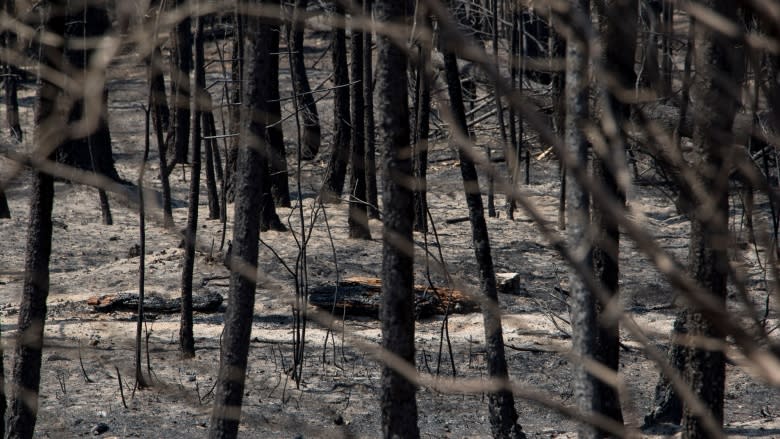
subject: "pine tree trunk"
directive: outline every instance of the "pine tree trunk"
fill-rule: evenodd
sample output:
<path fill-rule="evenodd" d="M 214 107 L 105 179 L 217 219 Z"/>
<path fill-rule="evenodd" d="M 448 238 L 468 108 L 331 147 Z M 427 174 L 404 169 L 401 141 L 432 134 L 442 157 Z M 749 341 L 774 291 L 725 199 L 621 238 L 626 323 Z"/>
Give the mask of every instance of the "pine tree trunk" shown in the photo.
<path fill-rule="evenodd" d="M 427 177 L 430 118 L 431 106 L 431 86 L 430 81 L 432 74 L 430 67 L 431 52 L 433 41 L 418 41 L 418 62 L 416 68 L 416 89 L 417 95 L 416 99 L 415 132 L 413 145 L 414 151 L 414 173 L 416 189 L 414 193 L 415 199 L 415 214 L 414 231 L 427 232 L 428 228 L 427 215 L 428 208 L 427 199 Z M 418 20 L 426 24 L 426 28 L 432 30 L 430 18 L 426 14 L 418 16 Z"/>
<path fill-rule="evenodd" d="M 195 354 L 195 349 L 193 329 L 193 311 L 192 306 L 193 284 L 193 275 L 195 259 L 195 247 L 197 235 L 198 213 L 200 189 L 201 159 L 201 150 L 202 138 L 201 123 L 203 114 L 202 109 L 205 92 L 205 78 L 203 42 L 203 20 L 202 16 L 196 16 L 195 52 L 195 71 L 194 108 L 195 112 L 192 134 L 192 162 L 188 203 L 188 215 L 184 241 L 184 253 L 181 283 L 181 304 L 179 346 L 183 358 L 193 358 Z"/>
<path fill-rule="evenodd" d="M 413 194 L 406 181 L 412 177 L 412 166 L 410 153 L 410 134 L 406 72 L 407 60 L 404 50 L 394 45 L 387 36 L 378 36 L 377 86 L 378 90 L 379 138 L 383 154 L 383 226 L 382 304 L 381 309 L 382 347 L 414 366 L 415 341 L 414 301 L 413 282 L 413 240 L 412 224 Z M 416 386 L 387 366 L 383 366 L 381 396 L 382 426 L 384 437 L 416 438 L 420 436 L 417 420 Z M 408 16 L 405 2 L 394 0 L 380 0 L 375 3 L 378 22 L 403 22 Z"/>
<path fill-rule="evenodd" d="M 19 68 L 10 62 L 4 64 L 3 70 L 6 75 L 3 81 L 5 86 L 6 102 L 6 118 L 11 137 L 20 143 L 23 139 L 23 133 L 20 125 L 18 96 L 17 92 L 18 88 L 18 72 Z M 7 30 L 3 35 L 3 44 L 6 49 L 16 50 L 16 36 L 12 30 Z M 3 5 L 6 14 L 10 17 L 16 17 L 16 9 L 15 0 L 5 0 Z"/>
<path fill-rule="evenodd" d="M 275 207 L 291 207 L 285 144 L 281 116 L 281 105 L 279 89 L 279 54 L 280 32 L 280 20 L 276 17 L 268 17 L 270 25 L 268 35 L 272 69 L 270 89 L 269 109 L 268 138 L 271 153 L 269 160 L 271 183 L 271 193 Z M 268 1 L 268 5 L 279 6 L 279 0 Z"/>
<path fill-rule="evenodd" d="M 292 55 L 291 64 L 292 78 L 294 82 L 303 122 L 302 152 L 301 156 L 302 160 L 313 160 L 319 151 L 321 143 L 321 130 L 318 110 L 309 84 L 304 54 L 304 27 L 301 21 L 308 5 L 308 0 L 296 0 L 292 26 Z"/>
<path fill-rule="evenodd" d="M 49 290 L 49 268 L 52 240 L 52 215 L 54 192 L 53 176 L 35 171 L 30 196 L 30 210 L 25 259 L 25 273 L 18 319 L 18 324 L 13 364 L 11 396 L 6 428 L 6 437 L 32 438 L 34 432 L 37 416 L 44 330 L 47 308 L 46 302 Z M 56 85 L 42 77 L 36 114 L 36 140 L 44 148 L 59 146 L 61 139 L 58 133 L 67 121 L 67 115 L 58 111 L 56 101 L 62 92 Z M 44 26 L 45 31 L 64 37 L 66 14 L 51 14 Z M 54 68 L 63 57 L 61 47 L 44 47 L 43 63 Z M 56 6 L 65 7 L 64 2 L 58 1 Z"/>
<path fill-rule="evenodd" d="M 171 78 L 172 98 L 174 110 L 175 130 L 173 138 L 174 142 L 174 163 L 187 163 L 191 113 L 190 108 L 190 73 L 192 69 L 192 43 L 191 18 L 189 15 L 176 25 L 172 35 L 174 46 L 172 52 Z M 175 7 L 180 8 L 189 4 L 183 0 L 175 0 Z"/>
<path fill-rule="evenodd" d="M 498 307 L 497 289 L 488 233 L 476 167 L 464 148 L 459 145 L 458 149 L 460 161 L 460 166 L 469 213 L 476 260 L 479 267 L 480 286 L 488 304 L 482 307 L 486 344 L 489 378 L 508 381 L 508 373 L 503 340 L 500 311 Z M 506 389 L 489 394 L 489 409 L 492 435 L 497 438 L 525 438 L 521 427 L 517 422 L 517 417 L 512 393 Z M 453 52 L 445 52 L 444 57 L 446 80 L 449 93 L 450 103 L 457 127 L 462 133 L 466 133 L 468 128 L 456 58 Z"/>
<path fill-rule="evenodd" d="M 566 59 L 566 91 L 565 142 L 568 155 L 576 160 L 577 165 L 583 167 L 587 166 L 589 146 L 581 126 L 589 118 L 588 99 L 589 92 L 588 79 L 588 54 L 585 42 L 574 37 L 567 40 Z M 571 272 L 569 278 L 572 338 L 572 352 L 576 358 L 593 359 L 597 352 L 597 334 L 598 324 L 595 298 L 578 274 Z M 567 183 L 566 209 L 568 244 L 579 264 L 592 268 L 592 249 L 588 232 L 590 225 L 590 210 L 589 195 L 572 177 Z M 582 363 L 578 362 L 573 368 L 573 390 L 575 402 L 579 410 L 587 413 L 598 410 L 598 380 L 586 370 Z M 593 426 L 581 424 L 578 432 L 580 438 L 595 438 L 600 436 Z M 589 16 L 590 0 L 579 0 L 571 5 L 577 12 Z"/>
<path fill-rule="evenodd" d="M 372 239 L 368 225 L 367 206 L 366 170 L 364 162 L 365 158 L 365 137 L 364 115 L 365 111 L 362 81 L 356 80 L 351 86 L 351 107 L 352 113 L 351 126 L 352 130 L 351 137 L 350 199 L 348 221 L 350 238 L 363 239 Z M 361 78 L 363 73 L 363 45 L 364 41 L 362 33 L 353 29 L 351 36 L 351 54 L 352 58 L 351 69 L 351 78 Z"/>
<path fill-rule="evenodd" d="M 350 106 L 349 79 L 345 30 L 343 27 L 336 27 L 333 31 L 332 59 L 334 71 L 333 81 L 336 88 L 334 92 L 334 133 L 332 154 L 327 167 L 325 178 L 320 193 L 323 202 L 336 203 L 340 201 L 346 176 L 347 165 L 350 157 Z M 336 17 L 344 17 L 344 10 L 339 2 L 335 2 L 332 14 Z"/>
<path fill-rule="evenodd" d="M 220 365 L 215 392 L 215 400 L 210 423 L 209 438 L 237 438 L 243 396 L 254 304 L 263 190 L 262 181 L 267 178 L 267 151 L 265 118 L 261 114 L 269 97 L 267 83 L 273 70 L 270 59 L 268 40 L 261 37 L 268 31 L 268 24 L 253 16 L 246 16 L 241 18 L 245 22 L 244 61 L 243 77 L 252 79 L 243 86 L 241 113 L 241 132 L 235 178 L 235 214 L 231 258 L 231 272 L 228 304 L 220 356 Z"/>
<path fill-rule="evenodd" d="M 726 289 L 729 266 L 727 251 L 729 239 L 728 218 L 728 186 L 725 157 L 732 140 L 731 131 L 737 106 L 731 92 L 738 61 L 734 41 L 727 40 L 721 35 L 716 36 L 707 26 L 696 26 L 697 44 L 695 54 L 696 75 L 691 93 L 694 116 L 694 151 L 697 156 L 695 166 L 710 198 L 706 200 L 695 199 L 692 217 L 689 259 L 691 273 L 700 286 L 711 293 L 713 299 L 726 307 Z M 697 396 L 707 405 L 716 421 L 722 426 L 725 377 L 725 359 L 722 350 L 710 350 L 704 347 L 694 347 L 688 350 L 686 377 Z M 700 310 L 690 307 L 688 317 L 689 335 L 693 338 L 724 338 L 717 329 L 718 324 L 707 319 Z M 700 419 L 685 404 L 682 422 L 683 438 L 704 438 L 709 436 Z M 726 0 L 705 0 L 701 5 L 725 17 L 737 17 L 736 3 Z"/>
<path fill-rule="evenodd" d="M 364 32 L 364 54 L 363 87 L 365 111 L 365 159 L 367 200 L 369 204 L 368 211 L 368 218 L 379 219 L 378 203 L 377 178 L 376 173 L 377 169 L 375 157 L 376 152 L 375 143 L 375 128 L 373 95 L 374 89 L 373 85 L 372 32 Z M 373 0 L 363 0 L 363 7 L 364 14 L 368 19 L 371 15 Z"/>

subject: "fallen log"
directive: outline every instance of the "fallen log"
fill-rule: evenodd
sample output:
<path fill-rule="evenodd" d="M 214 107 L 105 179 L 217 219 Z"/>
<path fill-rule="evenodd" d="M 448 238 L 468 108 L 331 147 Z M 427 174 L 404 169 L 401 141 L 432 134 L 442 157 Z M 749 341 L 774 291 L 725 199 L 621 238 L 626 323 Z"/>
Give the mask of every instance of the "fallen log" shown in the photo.
<path fill-rule="evenodd" d="M 139 297 L 137 293 L 127 292 L 105 295 L 92 297 L 87 300 L 87 304 L 93 306 L 95 311 L 100 312 L 127 311 L 136 312 L 138 308 L 138 303 Z M 181 311 L 181 297 L 169 298 L 153 294 L 145 295 L 144 302 L 144 312 L 168 313 L 176 313 Z M 223 297 L 219 294 L 215 292 L 208 292 L 201 296 L 193 296 L 193 311 L 204 312 L 209 313 L 218 311 L 223 301 Z"/>
<path fill-rule="evenodd" d="M 360 316 L 378 318 L 381 299 L 381 279 L 366 277 L 353 277 L 342 280 L 338 285 L 323 285 L 312 288 L 309 294 L 309 303 L 332 313 L 337 316 L 347 315 L 351 317 Z M 415 316 L 418 320 L 448 313 L 464 314 L 479 311 L 479 305 L 464 293 L 450 288 L 438 287 L 433 288 L 415 285 Z"/>

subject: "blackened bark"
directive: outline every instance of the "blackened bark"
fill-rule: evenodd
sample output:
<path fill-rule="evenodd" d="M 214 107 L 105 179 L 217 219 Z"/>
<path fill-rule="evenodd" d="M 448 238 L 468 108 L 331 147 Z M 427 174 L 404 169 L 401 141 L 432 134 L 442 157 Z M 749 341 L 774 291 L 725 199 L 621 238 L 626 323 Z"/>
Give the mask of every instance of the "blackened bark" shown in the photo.
<path fill-rule="evenodd" d="M 475 250 L 475 255 L 479 268 L 480 286 L 487 303 L 482 307 L 486 344 L 489 378 L 508 382 L 508 373 L 503 340 L 500 311 L 498 306 L 496 281 L 482 199 L 476 167 L 466 150 L 467 146 L 458 145 L 460 164 L 472 232 L 472 239 Z M 489 409 L 492 435 L 497 438 L 525 438 L 521 427 L 517 422 L 518 417 L 514 405 L 514 398 L 510 390 L 501 390 L 489 394 Z M 445 52 L 444 57 L 445 72 L 451 107 L 457 127 L 462 133 L 466 133 L 468 128 L 456 58 L 453 52 Z"/>
<path fill-rule="evenodd" d="M 358 239 L 371 239 L 368 223 L 367 209 L 366 172 L 364 164 L 365 155 L 364 146 L 364 113 L 366 109 L 364 105 L 363 86 L 362 81 L 357 80 L 350 86 L 351 90 L 352 129 L 351 138 L 350 199 L 348 221 L 350 237 Z M 351 73 L 352 78 L 361 78 L 363 71 L 363 45 L 364 41 L 362 32 L 358 32 L 353 29 L 351 36 L 351 54 L 352 58 Z"/>
<path fill-rule="evenodd" d="M 221 165 L 219 161 L 218 141 L 214 138 L 216 131 L 214 122 L 212 101 L 210 96 L 207 92 L 204 99 L 206 99 L 205 108 L 202 114 L 202 118 L 206 162 L 205 166 L 209 212 L 209 219 L 220 219 L 220 213 L 219 194 L 216 183 L 217 175 L 221 175 Z"/>
<path fill-rule="evenodd" d="M 171 79 L 173 111 L 175 124 L 173 137 L 174 145 L 174 163 L 187 163 L 191 113 L 190 108 L 190 73 L 192 69 L 192 33 L 191 29 L 192 21 L 191 17 L 187 16 L 175 26 L 172 36 L 173 46 L 171 64 Z M 188 3 L 184 0 L 176 0 L 174 4 L 176 8 L 187 7 Z"/>
<path fill-rule="evenodd" d="M 163 69 L 161 65 L 162 54 L 159 47 L 155 47 L 148 60 L 149 66 L 148 74 L 149 88 L 149 99 L 158 150 L 162 196 L 162 204 L 165 227 L 173 226 L 172 205 L 169 175 L 172 168 L 168 168 L 167 154 L 168 146 L 166 136 L 170 129 L 170 113 L 167 101 Z"/>
<path fill-rule="evenodd" d="M 428 231 L 427 214 L 428 209 L 427 200 L 427 176 L 430 116 L 431 108 L 431 91 L 430 80 L 432 76 L 430 69 L 430 60 L 433 41 L 418 42 L 418 62 L 416 68 L 416 81 L 415 132 L 413 146 L 414 158 L 415 196 L 415 215 L 414 230 L 424 232 Z M 427 28 L 433 30 L 430 21 L 427 17 L 418 17 L 427 24 Z"/>
<path fill-rule="evenodd" d="M 651 413 L 645 417 L 644 424 L 648 426 L 663 423 L 679 424 L 682 418 L 683 406 L 681 399 L 670 383 L 669 377 L 661 374 L 655 388 L 654 395 L 654 404 Z M 688 348 L 680 342 L 687 336 L 688 311 L 683 308 L 676 316 L 671 334 L 671 344 L 667 358 L 672 367 L 677 371 L 684 374 L 688 356 Z"/>
<path fill-rule="evenodd" d="M 11 218 L 11 213 L 8 204 L 6 195 L 4 190 L 0 188 L 0 218 Z"/>
<path fill-rule="evenodd" d="M 334 133 L 332 154 L 327 167 L 325 179 L 319 195 L 324 202 L 338 203 L 343 190 L 350 151 L 350 110 L 349 75 L 348 71 L 345 29 L 340 26 L 333 29 L 332 59 L 334 71 L 334 86 L 337 87 L 334 92 Z M 337 1 L 332 14 L 337 17 L 344 17 L 344 9 Z"/>
<path fill-rule="evenodd" d="M 6 432 L 7 437 L 32 438 L 37 416 L 44 327 L 47 309 L 46 302 L 49 290 L 49 267 L 52 239 L 52 213 L 54 193 L 53 176 L 35 171 L 32 185 L 30 211 L 25 258 L 25 271 L 14 354 L 11 397 Z M 45 147 L 56 146 L 62 139 L 57 134 L 66 123 L 67 115 L 59 114 L 56 108 L 56 102 L 61 91 L 56 85 L 42 78 L 36 114 L 36 140 Z M 66 14 L 51 14 L 43 29 L 56 35 L 65 35 Z M 60 48 L 46 47 L 43 62 L 52 67 L 64 56 Z M 64 6 L 63 2 L 56 2 L 60 6 Z"/>
<path fill-rule="evenodd" d="M 242 17 L 237 10 L 234 16 L 234 25 L 235 29 L 233 37 L 231 71 L 231 81 L 229 115 L 229 132 L 235 135 L 240 133 L 240 124 L 241 98 L 243 94 L 243 89 L 242 85 L 243 77 L 243 65 L 244 25 Z M 228 142 L 230 146 L 226 152 L 225 179 L 225 184 L 223 206 L 235 199 L 235 172 L 237 164 L 238 150 L 240 140 L 240 136 L 235 136 Z"/>
<path fill-rule="evenodd" d="M 21 142 L 23 138 L 23 133 L 20 125 L 18 96 L 17 92 L 18 88 L 18 67 L 9 62 L 4 64 L 4 71 L 5 75 L 4 82 L 6 98 L 6 118 L 11 135 L 17 142 Z M 16 41 L 16 36 L 13 31 L 9 29 L 2 35 L 4 47 L 15 51 Z M 15 0 L 5 0 L 3 5 L 6 14 L 10 17 L 16 17 Z"/>
<path fill-rule="evenodd" d="M 220 366 L 215 393 L 215 402 L 211 417 L 209 435 L 210 439 L 237 437 L 243 396 L 254 304 L 263 188 L 260 183 L 267 177 L 267 151 L 265 117 L 260 116 L 269 97 L 267 92 L 272 70 L 267 40 L 260 38 L 269 25 L 256 16 L 246 16 L 241 18 L 246 25 L 244 47 L 244 78 L 252 78 L 243 87 L 241 111 L 241 143 L 239 148 L 235 178 L 235 214 L 231 258 L 231 273 L 228 306 L 225 316 L 225 326 L 220 358 Z"/>
<path fill-rule="evenodd" d="M 637 2 L 630 0 L 607 0 L 596 4 L 596 9 L 600 15 L 599 24 L 604 45 L 603 66 L 613 71 L 620 87 L 631 90 L 636 80 L 634 69 L 636 43 L 636 22 L 638 18 Z M 619 185 L 614 171 L 626 167 L 617 161 L 625 157 L 625 133 L 622 126 L 630 117 L 630 107 L 620 101 L 613 92 L 607 91 L 603 97 L 605 107 L 604 114 L 614 118 L 616 131 L 608 134 L 610 150 L 605 155 L 593 154 L 593 176 L 613 198 L 625 204 L 625 195 Z M 613 300 L 618 294 L 619 266 L 619 228 L 604 212 L 599 202 L 592 205 L 592 222 L 596 225 L 593 252 L 593 272 Z M 602 322 L 597 329 L 597 343 L 595 359 L 614 371 L 618 372 L 620 355 L 619 340 L 619 328 L 617 324 L 606 326 Z M 619 423 L 623 422 L 620 400 L 617 389 L 599 380 L 596 386 L 597 411 Z M 598 301 L 597 312 L 600 316 L 608 303 Z"/>
<path fill-rule="evenodd" d="M 575 36 L 567 41 L 566 58 L 566 94 L 565 141 L 567 154 L 574 159 L 579 166 L 587 166 L 589 146 L 581 125 L 589 118 L 588 101 L 589 90 L 588 83 L 588 59 L 586 43 Z M 597 352 L 597 334 L 598 324 L 595 297 L 576 272 L 572 271 L 569 276 L 572 337 L 572 352 L 578 359 L 593 359 Z M 587 235 L 590 225 L 589 194 L 571 177 L 567 183 L 566 209 L 568 242 L 576 262 L 592 270 L 591 249 L 591 238 Z M 582 362 L 578 362 L 574 367 L 572 384 L 575 402 L 580 410 L 587 413 L 597 410 L 599 402 L 597 392 L 598 380 L 586 370 Z M 579 430 L 579 438 L 592 438 L 599 437 L 597 430 L 589 425 L 581 424 Z M 577 13 L 589 14 L 589 0 L 580 0 L 573 3 L 572 7 L 577 9 Z"/>
<path fill-rule="evenodd" d="M 111 147 L 111 140 L 107 116 L 108 93 L 104 88 L 100 105 L 97 126 L 93 132 L 84 137 L 68 140 L 58 149 L 57 158 L 58 162 L 67 165 L 101 174 L 117 182 L 122 182 L 115 168 Z M 79 39 L 102 36 L 108 31 L 111 25 L 107 12 L 104 7 L 77 5 L 72 6 L 68 5 L 65 33 L 66 37 L 73 39 Z M 65 51 L 66 58 L 76 71 L 83 72 L 87 71 L 90 58 L 95 49 L 74 47 Z M 73 96 L 74 101 L 67 120 L 72 123 L 86 117 L 96 117 L 92 114 L 93 108 L 85 109 L 85 102 L 82 96 Z"/>
<path fill-rule="evenodd" d="M 364 54 L 363 85 L 365 112 L 365 159 L 367 200 L 369 204 L 368 209 L 368 218 L 379 219 L 377 184 L 377 177 L 376 173 L 377 169 L 375 157 L 375 126 L 373 96 L 374 90 L 373 83 L 372 36 L 372 32 L 363 32 L 364 42 Z M 364 14 L 367 18 L 371 16 L 373 0 L 364 0 L 363 9 Z"/>
<path fill-rule="evenodd" d="M 383 152 L 383 202 L 384 208 L 382 284 L 384 288 L 381 307 L 382 347 L 395 354 L 410 364 L 414 364 L 414 335 L 415 331 L 413 289 L 413 241 L 412 222 L 413 196 L 409 183 L 412 178 L 412 167 L 410 151 L 410 133 L 407 88 L 407 59 L 404 50 L 394 45 L 387 36 L 379 36 L 378 41 L 377 87 L 379 99 L 378 108 L 380 120 L 380 142 Z M 416 386 L 388 366 L 384 366 L 382 372 L 381 406 L 382 414 L 382 426 L 384 437 L 418 438 L 419 434 L 417 419 Z M 399 23 L 407 18 L 404 2 L 393 0 L 376 1 L 377 20 L 387 23 Z"/>
<path fill-rule="evenodd" d="M 195 259 L 195 248 L 197 232 L 201 166 L 201 151 L 202 137 L 201 124 L 203 113 L 202 109 L 205 99 L 205 78 L 203 40 L 203 17 L 199 15 L 196 19 L 195 50 L 195 76 L 194 105 L 195 115 L 192 128 L 192 162 L 188 203 L 188 214 L 184 242 L 184 253 L 181 282 L 181 304 L 179 342 L 180 351 L 183 358 L 191 358 L 195 356 L 195 349 L 193 329 L 193 311 L 192 307 L 193 281 L 193 275 Z"/>
<path fill-rule="evenodd" d="M 699 173 L 703 186 L 708 188 L 709 200 L 695 199 L 692 211 L 691 237 L 689 251 L 690 270 L 697 283 L 725 308 L 726 302 L 726 287 L 729 264 L 727 252 L 729 239 L 728 218 L 728 185 L 725 158 L 733 137 L 731 131 L 737 107 L 737 103 L 730 92 L 730 86 L 741 61 L 736 54 L 735 43 L 712 31 L 706 26 L 696 26 L 697 45 L 695 53 L 695 65 L 696 75 L 691 92 L 694 120 L 693 144 L 697 159 L 695 167 Z M 722 426 L 725 376 L 725 359 L 722 351 L 696 346 L 688 350 L 686 377 L 693 390 L 710 410 L 717 423 Z M 718 322 L 709 321 L 698 308 L 690 307 L 688 317 L 689 335 L 694 338 L 707 338 L 724 339 L 717 329 Z M 701 420 L 684 404 L 682 425 L 684 438 L 699 438 L 710 437 Z M 736 3 L 726 0 L 705 0 L 701 5 L 724 17 L 737 17 Z"/>
<path fill-rule="evenodd" d="M 303 123 L 301 160 L 313 160 L 319 151 L 321 143 L 321 127 L 317 107 L 309 83 L 304 58 L 304 26 L 301 21 L 308 5 L 308 0 L 296 0 L 292 26 L 292 46 L 291 71 L 296 91 Z"/>
<path fill-rule="evenodd" d="M 267 32 L 272 69 L 269 100 L 268 105 L 269 116 L 268 127 L 268 138 L 270 149 L 269 164 L 270 168 L 271 192 L 275 206 L 282 207 L 291 207 L 286 154 L 281 117 L 281 105 L 279 89 L 279 58 L 280 22 L 277 17 L 269 18 L 269 26 Z M 279 0 L 268 1 L 268 5 L 279 5 Z"/>

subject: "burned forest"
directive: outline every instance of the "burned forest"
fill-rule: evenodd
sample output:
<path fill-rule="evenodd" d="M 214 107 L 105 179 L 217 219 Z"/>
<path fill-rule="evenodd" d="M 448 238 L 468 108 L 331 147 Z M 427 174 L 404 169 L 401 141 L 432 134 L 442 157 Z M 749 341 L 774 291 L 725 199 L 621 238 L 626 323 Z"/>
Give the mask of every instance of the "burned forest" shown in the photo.
<path fill-rule="evenodd" d="M 778 438 L 780 434 L 780 6 L 758 0 L 2 0 L 0 14 L 0 414 L 0 436 L 7 438 L 79 437 L 340 438 Z"/>

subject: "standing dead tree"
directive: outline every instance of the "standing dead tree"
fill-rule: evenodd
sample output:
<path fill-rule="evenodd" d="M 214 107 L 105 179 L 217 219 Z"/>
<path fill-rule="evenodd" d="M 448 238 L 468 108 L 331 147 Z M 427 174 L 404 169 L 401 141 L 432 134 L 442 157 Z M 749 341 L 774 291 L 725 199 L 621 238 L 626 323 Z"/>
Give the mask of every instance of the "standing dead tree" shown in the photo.
<path fill-rule="evenodd" d="M 413 194 L 411 190 L 412 170 L 406 69 L 408 60 L 403 49 L 397 46 L 389 35 L 378 36 L 377 86 L 378 90 L 379 142 L 383 151 L 383 203 L 384 209 L 383 224 L 382 277 L 383 290 L 381 311 L 382 347 L 409 363 L 414 364 L 415 341 L 413 270 L 414 257 L 412 224 Z M 388 438 L 396 437 L 413 438 L 420 437 L 417 419 L 416 386 L 389 366 L 384 366 L 382 371 L 381 406 L 383 435 Z M 386 23 L 404 23 L 409 15 L 409 7 L 406 1 L 382 0 L 375 3 L 377 19 Z"/>
<path fill-rule="evenodd" d="M 54 194 L 54 177 L 44 172 L 35 170 L 30 200 L 30 216 L 27 235 L 24 282 L 18 320 L 18 326 L 14 353 L 11 397 L 6 429 L 7 437 L 32 438 L 37 418 L 44 328 L 47 309 L 46 302 L 49 291 L 49 266 L 52 242 L 52 214 Z M 47 77 L 43 77 L 39 91 L 35 134 L 39 152 L 51 160 L 63 141 L 62 132 L 67 122 L 67 115 L 57 109 L 63 96 L 62 90 Z M 44 30 L 64 37 L 67 17 L 64 13 L 50 14 L 44 24 Z M 42 62 L 51 67 L 57 66 L 64 55 L 61 46 L 45 46 Z M 51 2 L 60 8 L 66 8 L 65 0 Z"/>
<path fill-rule="evenodd" d="M 245 25 L 243 47 L 244 68 L 243 77 L 249 79 L 242 87 L 241 110 L 241 133 L 235 175 L 235 209 L 231 259 L 231 273 L 228 306 L 225 316 L 225 326 L 220 356 L 220 363 L 209 433 L 209 438 L 233 438 L 237 437 L 243 397 L 251 328 L 254 308 L 260 227 L 265 186 L 268 181 L 268 148 L 264 113 L 269 97 L 268 86 L 273 69 L 270 63 L 269 40 L 263 37 L 269 30 L 269 24 L 260 17 L 247 15 L 240 17 Z"/>

